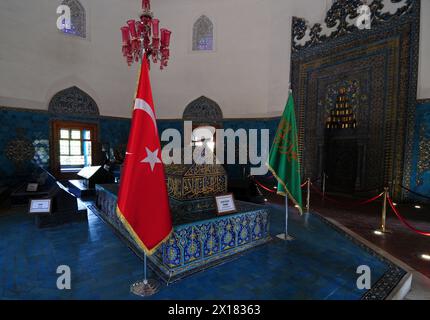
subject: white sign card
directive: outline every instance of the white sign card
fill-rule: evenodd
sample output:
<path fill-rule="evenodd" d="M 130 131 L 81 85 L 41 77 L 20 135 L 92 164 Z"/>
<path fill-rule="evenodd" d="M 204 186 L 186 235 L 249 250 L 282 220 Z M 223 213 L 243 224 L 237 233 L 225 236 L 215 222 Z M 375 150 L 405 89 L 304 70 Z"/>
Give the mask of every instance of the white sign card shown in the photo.
<path fill-rule="evenodd" d="M 225 195 L 217 196 L 215 197 L 217 209 L 217 213 L 221 215 L 236 212 L 236 206 L 234 200 L 233 194 L 229 194 Z"/>
<path fill-rule="evenodd" d="M 29 192 L 36 192 L 38 188 L 38 183 L 28 183 L 27 186 L 26 191 Z"/>
<path fill-rule="evenodd" d="M 51 211 L 51 199 L 31 199 L 30 202 L 30 206 L 29 213 L 50 213 Z"/>

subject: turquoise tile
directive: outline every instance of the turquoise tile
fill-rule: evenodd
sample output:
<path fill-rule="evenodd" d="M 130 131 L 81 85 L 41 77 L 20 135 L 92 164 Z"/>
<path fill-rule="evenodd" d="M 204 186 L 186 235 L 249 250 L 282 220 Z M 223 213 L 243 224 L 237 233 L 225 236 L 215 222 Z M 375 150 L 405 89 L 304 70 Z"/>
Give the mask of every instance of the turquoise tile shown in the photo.
<path fill-rule="evenodd" d="M 163 285 L 159 293 L 149 299 L 353 299 L 360 299 L 365 293 L 355 287 L 357 277 L 356 269 L 359 264 L 368 264 L 372 271 L 372 282 L 376 283 L 390 267 L 388 263 L 368 250 L 351 241 L 332 227 L 314 215 L 309 216 L 309 228 L 305 227 L 302 218 L 291 213 L 290 232 L 297 239 L 287 243 L 277 240 L 247 252 L 238 258 L 221 265 L 196 274 L 168 286 Z M 37 229 L 30 217 L 24 213 L 4 216 L 0 217 L 0 231 L 2 235 L 0 242 L 0 299 L 140 299 L 129 293 L 130 284 L 142 278 L 143 263 L 115 234 L 111 228 L 90 211 L 88 223 L 76 223 L 49 229 Z M 59 264 L 67 264 L 71 267 L 72 277 L 72 291 L 61 291 L 56 288 L 56 269 Z M 274 205 L 271 208 L 271 221 L 273 234 L 283 231 L 284 208 Z"/>

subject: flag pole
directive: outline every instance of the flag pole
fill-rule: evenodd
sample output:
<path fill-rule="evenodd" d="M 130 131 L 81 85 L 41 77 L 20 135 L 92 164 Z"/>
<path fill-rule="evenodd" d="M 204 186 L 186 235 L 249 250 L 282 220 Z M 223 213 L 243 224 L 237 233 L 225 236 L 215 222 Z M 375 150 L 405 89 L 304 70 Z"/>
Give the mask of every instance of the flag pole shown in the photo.
<path fill-rule="evenodd" d="M 143 281 L 145 285 L 148 283 L 147 276 L 147 256 L 145 252 L 144 254 L 144 279 Z"/>
<path fill-rule="evenodd" d="M 278 234 L 277 237 L 288 242 L 295 239 L 288 234 L 288 218 L 289 214 L 288 197 L 292 191 L 292 201 L 296 204 L 301 206 L 302 201 L 302 197 L 300 185 L 300 177 L 297 177 L 295 173 L 300 172 L 300 165 L 298 157 L 298 144 L 296 123 L 294 111 L 294 100 L 292 94 L 291 81 L 288 86 L 288 95 L 287 102 L 276 133 L 275 141 L 272 146 L 270 152 L 268 166 L 278 181 L 278 194 L 282 194 L 285 195 L 285 233 Z M 290 178 L 293 182 L 293 186 L 287 187 L 285 181 L 288 181 Z M 281 175 L 278 177 L 278 170 L 284 166 L 289 170 L 281 170 Z M 286 152 L 280 152 L 280 150 L 289 150 L 288 156 Z M 294 181 L 298 183 L 298 185 L 294 185 Z M 287 190 L 292 187 L 294 190 Z"/>
<path fill-rule="evenodd" d="M 285 233 L 284 233 L 277 235 L 278 238 L 286 241 L 290 241 L 294 240 L 294 238 L 288 234 L 288 223 L 289 213 L 288 200 L 288 196 L 285 196 Z"/>
<path fill-rule="evenodd" d="M 147 255 L 144 251 L 143 257 L 144 257 L 143 261 L 144 267 L 143 273 L 144 271 L 144 278 L 142 281 L 138 281 L 134 283 L 130 286 L 130 291 L 134 294 L 143 297 L 151 296 L 158 292 L 159 290 L 159 284 L 157 280 L 147 278 Z"/>
<path fill-rule="evenodd" d="M 285 199 L 286 214 L 285 221 L 285 236 L 287 239 L 288 233 L 288 217 L 289 213 L 288 202 L 288 196 L 286 196 Z"/>

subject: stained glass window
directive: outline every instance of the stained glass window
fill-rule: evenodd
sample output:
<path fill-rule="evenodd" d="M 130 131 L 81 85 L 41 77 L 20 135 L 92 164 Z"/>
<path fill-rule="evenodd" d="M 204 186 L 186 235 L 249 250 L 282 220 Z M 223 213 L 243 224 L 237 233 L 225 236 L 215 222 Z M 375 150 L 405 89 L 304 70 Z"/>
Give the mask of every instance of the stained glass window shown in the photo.
<path fill-rule="evenodd" d="M 81 3 L 77 0 L 64 0 L 60 3 L 63 5 L 67 5 L 70 9 L 71 21 L 71 29 L 63 29 L 62 32 L 65 33 L 77 36 L 82 38 L 86 38 L 86 16 L 85 9 Z"/>
<path fill-rule="evenodd" d="M 193 30 L 193 51 L 213 51 L 213 24 L 209 18 L 203 15 L 194 23 Z"/>

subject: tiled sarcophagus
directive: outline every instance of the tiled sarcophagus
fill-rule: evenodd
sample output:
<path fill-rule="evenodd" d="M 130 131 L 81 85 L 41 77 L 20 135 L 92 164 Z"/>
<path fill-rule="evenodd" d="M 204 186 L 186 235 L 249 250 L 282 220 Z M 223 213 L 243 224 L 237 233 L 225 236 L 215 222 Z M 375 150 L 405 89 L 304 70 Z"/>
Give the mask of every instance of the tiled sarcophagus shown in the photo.
<path fill-rule="evenodd" d="M 234 255 L 256 246 L 266 243 L 271 239 L 270 235 L 269 212 L 267 207 L 250 203 L 236 201 L 237 213 L 221 216 L 217 216 L 213 209 L 187 210 L 186 206 L 180 205 L 185 202 L 197 207 L 206 199 L 201 199 L 189 201 L 178 201 L 171 198 L 171 208 L 174 227 L 174 231 L 170 238 L 152 255 L 148 257 L 152 268 L 167 282 L 172 282 L 197 271 L 205 269 L 223 262 Z M 128 244 L 139 256 L 143 257 L 143 253 L 124 227 L 118 218 L 115 211 L 117 199 L 118 185 L 112 184 L 110 185 L 96 185 L 97 203 L 97 208 L 93 208 L 126 240 Z"/>
<path fill-rule="evenodd" d="M 150 259 L 153 263 L 156 271 L 168 282 L 174 281 L 194 272 L 219 264 L 227 258 L 251 248 L 265 243 L 270 240 L 269 213 L 267 207 L 238 201 L 237 206 L 238 212 L 234 214 L 218 217 L 204 211 L 191 214 L 192 217 L 183 217 L 178 219 L 178 211 L 174 215 L 175 228 L 173 234 L 168 241 L 163 244 Z"/>

